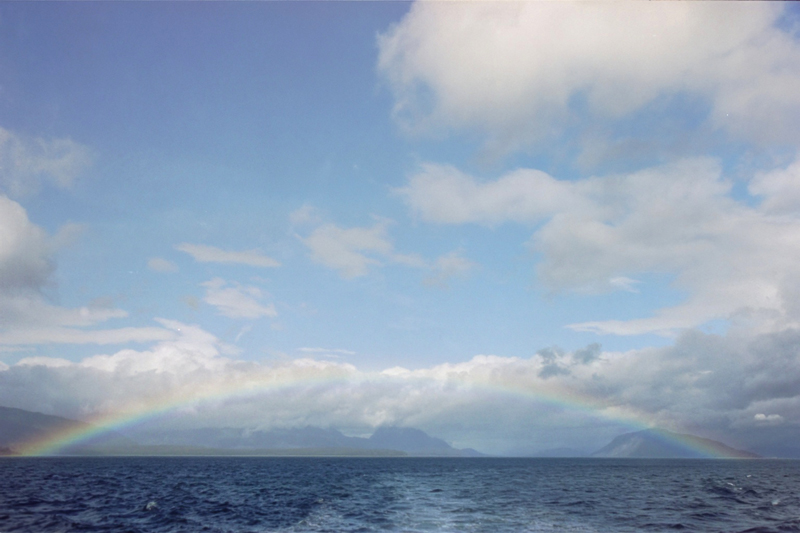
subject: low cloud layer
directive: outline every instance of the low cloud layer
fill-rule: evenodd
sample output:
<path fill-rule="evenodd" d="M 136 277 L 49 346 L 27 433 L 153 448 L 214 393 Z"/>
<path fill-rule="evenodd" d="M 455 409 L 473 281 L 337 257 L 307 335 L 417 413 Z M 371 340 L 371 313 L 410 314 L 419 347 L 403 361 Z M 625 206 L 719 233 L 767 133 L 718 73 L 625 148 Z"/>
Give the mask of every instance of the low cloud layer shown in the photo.
<path fill-rule="evenodd" d="M 97 415 L 112 413 L 135 415 L 175 404 L 175 410 L 168 413 L 172 424 L 191 426 L 288 427 L 309 425 L 367 430 L 387 423 L 430 429 L 450 440 L 498 452 L 527 445 L 577 445 L 595 439 L 597 445 L 618 432 L 650 425 L 692 432 L 770 453 L 800 453 L 790 446 L 800 427 L 800 367 L 796 363 L 800 334 L 795 329 L 748 338 L 687 333 L 671 347 L 618 353 L 605 352 L 596 344 L 570 353 L 553 347 L 526 358 L 479 355 L 466 361 L 415 369 L 397 367 L 378 372 L 364 372 L 347 363 L 304 358 L 274 364 L 236 360 L 233 349 L 199 327 L 160 319 L 160 326 L 177 335 L 144 351 L 128 350 L 88 357 L 78 362 L 40 357 L 25 359 L 0 371 L 0 404 L 90 420 Z M 576 423 L 585 429 L 581 442 L 564 440 Z"/>

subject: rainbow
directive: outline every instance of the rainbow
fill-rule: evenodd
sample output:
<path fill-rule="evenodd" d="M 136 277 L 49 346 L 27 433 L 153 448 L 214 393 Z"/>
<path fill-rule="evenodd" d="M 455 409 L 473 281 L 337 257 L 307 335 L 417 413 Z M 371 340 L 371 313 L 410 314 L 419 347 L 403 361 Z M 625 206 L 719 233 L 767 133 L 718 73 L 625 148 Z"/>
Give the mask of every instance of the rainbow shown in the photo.
<path fill-rule="evenodd" d="M 378 380 L 423 381 L 443 388 L 460 387 L 512 397 L 521 401 L 550 405 L 560 408 L 583 413 L 595 418 L 611 420 L 635 431 L 652 428 L 653 422 L 650 416 L 629 406 L 611 405 L 604 401 L 576 391 L 557 386 L 532 388 L 521 383 L 513 384 L 494 382 L 490 379 L 467 378 L 449 376 L 443 379 L 413 377 L 385 376 L 365 378 L 344 372 L 332 375 L 259 379 L 245 379 L 212 385 L 200 391 L 170 393 L 150 398 L 124 410 L 111 412 L 88 418 L 84 423 L 69 426 L 17 447 L 23 456 L 42 456 L 57 455 L 69 447 L 86 443 L 111 432 L 125 429 L 184 410 L 190 410 L 206 404 L 257 395 L 278 393 L 294 389 L 353 384 L 362 381 Z M 661 432 L 659 437 L 695 451 L 705 457 L 723 457 L 727 454 L 710 441 L 670 432 Z"/>
<path fill-rule="evenodd" d="M 124 410 L 105 413 L 88 418 L 82 423 L 68 426 L 50 433 L 17 447 L 17 451 L 24 456 L 41 456 L 58 455 L 61 450 L 90 441 L 109 433 L 138 425 L 180 410 L 189 410 L 201 404 L 224 401 L 228 399 L 284 390 L 299 386 L 311 387 L 347 381 L 341 377 L 308 377 L 300 379 L 269 379 L 262 382 L 247 380 L 212 385 L 200 391 L 168 393 L 153 397 L 131 406 Z"/>

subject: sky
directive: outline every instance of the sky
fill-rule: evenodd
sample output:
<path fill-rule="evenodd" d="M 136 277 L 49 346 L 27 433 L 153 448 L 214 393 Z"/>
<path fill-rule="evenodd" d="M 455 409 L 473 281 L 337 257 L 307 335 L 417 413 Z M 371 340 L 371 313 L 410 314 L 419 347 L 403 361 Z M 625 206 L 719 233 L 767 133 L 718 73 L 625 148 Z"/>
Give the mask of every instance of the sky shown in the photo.
<path fill-rule="evenodd" d="M 800 7 L 791 3 L 468 3 L 404 2 L 124 3 L 18 3 L 0 4 L 0 404 L 88 421 L 133 420 L 129 428 L 241 427 L 255 429 L 320 426 L 364 436 L 383 424 L 420 428 L 451 443 L 492 453 L 527 453 L 556 447 L 597 448 L 622 433 L 652 426 L 692 433 L 768 455 L 800 457 Z"/>

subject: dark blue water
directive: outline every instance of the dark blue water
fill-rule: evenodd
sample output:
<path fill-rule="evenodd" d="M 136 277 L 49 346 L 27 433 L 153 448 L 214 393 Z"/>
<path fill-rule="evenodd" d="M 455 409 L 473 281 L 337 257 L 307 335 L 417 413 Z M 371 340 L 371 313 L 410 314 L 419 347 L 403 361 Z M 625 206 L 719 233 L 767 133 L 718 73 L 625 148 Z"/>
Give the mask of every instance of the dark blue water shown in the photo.
<path fill-rule="evenodd" d="M 756 532 L 800 531 L 800 461 L 627 460 L 587 459 L 245 458 L 5 458 L 0 461 L 0 531 L 48 532 L 77 531 L 140 532 L 358 532 L 381 531 L 517 532 L 749 531 Z"/>

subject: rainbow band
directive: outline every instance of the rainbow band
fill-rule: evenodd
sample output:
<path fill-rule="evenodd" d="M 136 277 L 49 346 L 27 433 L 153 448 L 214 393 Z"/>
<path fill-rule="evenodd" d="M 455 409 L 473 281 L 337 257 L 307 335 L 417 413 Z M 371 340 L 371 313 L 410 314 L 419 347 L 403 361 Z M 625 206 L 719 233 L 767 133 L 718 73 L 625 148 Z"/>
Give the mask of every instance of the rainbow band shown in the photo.
<path fill-rule="evenodd" d="M 219 385 L 187 397 L 174 394 L 153 398 L 124 413 L 110 413 L 95 417 L 87 421 L 88 425 L 75 426 L 51 433 L 38 440 L 27 443 L 18 449 L 24 456 L 39 456 L 56 455 L 65 448 L 87 442 L 97 437 L 167 415 L 177 410 L 190 408 L 206 402 L 223 401 L 231 398 L 277 392 L 297 387 L 310 387 L 340 383 L 349 384 L 359 380 L 350 375 L 283 380 L 271 379 L 265 382 L 241 382 Z M 517 397 L 525 401 L 534 401 L 588 414 L 593 417 L 606 418 L 626 426 L 633 431 L 650 428 L 653 422 L 647 415 L 630 407 L 614 406 L 583 394 L 557 387 L 533 389 L 520 385 L 498 384 L 489 380 L 470 378 L 452 378 L 435 380 L 431 378 L 380 377 L 384 380 L 399 379 L 403 382 L 416 380 L 443 385 L 454 385 Z M 726 456 L 725 452 L 706 442 L 688 439 L 683 435 L 671 433 L 661 433 L 662 439 L 695 451 L 701 455 L 713 458 Z"/>

